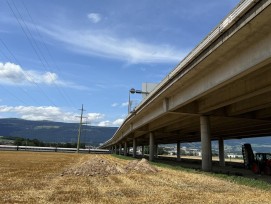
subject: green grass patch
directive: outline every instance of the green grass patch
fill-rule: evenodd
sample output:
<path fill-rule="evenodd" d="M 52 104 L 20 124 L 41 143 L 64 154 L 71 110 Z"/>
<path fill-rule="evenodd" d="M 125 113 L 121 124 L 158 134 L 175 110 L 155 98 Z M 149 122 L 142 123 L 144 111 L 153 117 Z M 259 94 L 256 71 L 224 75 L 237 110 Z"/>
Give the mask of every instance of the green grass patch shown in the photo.
<path fill-rule="evenodd" d="M 208 173 L 207 174 L 214 177 L 223 179 L 234 183 L 247 186 L 264 190 L 269 190 L 269 192 L 271 188 L 271 184 L 267 182 L 264 181 L 251 178 L 244 177 L 240 176 L 234 176 L 222 174 L 218 174 Z"/>
<path fill-rule="evenodd" d="M 168 169 L 180 171 L 184 171 L 189 173 L 193 173 L 202 174 L 206 175 L 225 180 L 241 185 L 243 185 L 259 189 L 264 190 L 269 190 L 269 192 L 271 188 L 271 184 L 267 182 L 264 181 L 251 178 L 249 178 L 241 176 L 236 176 L 218 173 L 206 172 L 201 171 L 201 170 L 189 168 L 185 168 L 178 165 L 170 164 L 166 162 L 150 162 L 150 164 L 154 165 L 154 166 Z M 125 156 L 113 154 L 111 155 L 113 156 L 120 159 L 129 160 L 135 160 L 136 158 Z"/>

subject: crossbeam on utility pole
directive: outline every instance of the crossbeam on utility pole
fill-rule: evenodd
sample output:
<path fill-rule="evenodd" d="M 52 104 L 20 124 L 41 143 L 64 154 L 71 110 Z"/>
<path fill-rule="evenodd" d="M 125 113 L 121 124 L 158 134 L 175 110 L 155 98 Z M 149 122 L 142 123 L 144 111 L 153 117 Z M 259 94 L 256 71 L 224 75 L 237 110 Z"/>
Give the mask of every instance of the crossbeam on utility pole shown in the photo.
<path fill-rule="evenodd" d="M 82 127 L 82 123 L 83 113 L 85 110 L 83 109 L 83 105 L 82 103 L 82 108 L 78 110 L 81 110 L 80 122 L 78 132 L 77 148 L 77 153 L 79 153 L 80 145 L 80 140 Z"/>

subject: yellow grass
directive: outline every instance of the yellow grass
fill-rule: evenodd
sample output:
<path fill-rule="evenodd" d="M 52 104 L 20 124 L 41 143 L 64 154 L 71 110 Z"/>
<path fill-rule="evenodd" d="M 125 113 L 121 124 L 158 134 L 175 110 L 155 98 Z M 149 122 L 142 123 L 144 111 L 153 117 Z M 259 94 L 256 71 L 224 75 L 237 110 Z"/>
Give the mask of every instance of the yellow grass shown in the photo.
<path fill-rule="evenodd" d="M 264 191 L 240 185 L 223 180 L 198 173 L 184 172 L 161 168 L 158 173 L 145 174 L 139 173 L 132 173 L 104 176 L 92 176 L 60 175 L 64 170 L 75 165 L 79 165 L 89 159 L 97 155 L 85 155 L 53 153 L 10 152 L 0 152 L 0 203 L 122 203 L 190 203 L 271 203 L 271 195 L 270 191 Z M 123 166 L 130 161 L 123 160 L 107 155 L 99 155 L 97 156 Z"/>

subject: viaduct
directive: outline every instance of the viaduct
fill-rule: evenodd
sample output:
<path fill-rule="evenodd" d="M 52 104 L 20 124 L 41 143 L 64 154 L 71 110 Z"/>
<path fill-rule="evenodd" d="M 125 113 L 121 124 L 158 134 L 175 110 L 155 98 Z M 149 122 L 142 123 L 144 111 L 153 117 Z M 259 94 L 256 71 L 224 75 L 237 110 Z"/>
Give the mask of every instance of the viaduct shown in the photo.
<path fill-rule="evenodd" d="M 201 142 L 202 150 L 202 170 L 209 172 L 212 168 L 212 158 L 211 141 L 215 140 L 219 141 L 219 162 L 221 166 L 225 165 L 224 156 L 224 140 L 236 138 L 243 138 L 263 136 L 271 136 L 271 11 L 270 0 L 245 0 L 240 3 L 201 43 L 184 58 L 174 70 L 166 76 L 128 116 L 111 139 L 104 143 L 101 148 L 111 149 L 116 152 L 124 147 L 124 155 L 127 155 L 127 149 L 133 146 L 133 156 L 135 156 L 137 146 L 149 146 L 149 159 L 154 160 L 155 149 L 158 144 L 177 144 L 177 159 L 180 159 L 180 144 L 184 142 Z"/>

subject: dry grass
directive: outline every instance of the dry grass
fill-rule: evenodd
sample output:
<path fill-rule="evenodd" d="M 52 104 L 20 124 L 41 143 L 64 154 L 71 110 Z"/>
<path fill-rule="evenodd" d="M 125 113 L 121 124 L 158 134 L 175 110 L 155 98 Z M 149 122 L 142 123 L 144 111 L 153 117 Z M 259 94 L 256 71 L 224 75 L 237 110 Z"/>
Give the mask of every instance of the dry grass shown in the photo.
<path fill-rule="evenodd" d="M 0 203 L 104 203 L 175 203 L 271 203 L 271 195 L 270 191 L 265 191 L 244 186 L 209 176 L 204 174 L 179 171 L 161 168 L 158 173 L 145 174 L 141 173 L 133 173 L 104 176 L 85 176 L 67 175 L 61 176 L 61 173 L 66 169 L 84 162 L 96 155 L 85 155 L 53 153 L 10 152 L 0 152 Z M 104 159 L 122 165 L 126 165 L 129 161 L 123 160 L 107 155 L 97 155 Z"/>

